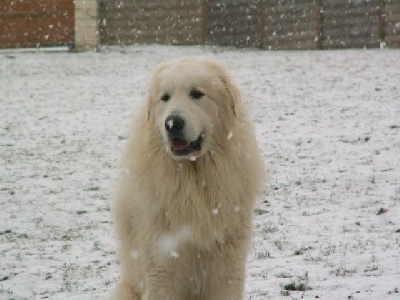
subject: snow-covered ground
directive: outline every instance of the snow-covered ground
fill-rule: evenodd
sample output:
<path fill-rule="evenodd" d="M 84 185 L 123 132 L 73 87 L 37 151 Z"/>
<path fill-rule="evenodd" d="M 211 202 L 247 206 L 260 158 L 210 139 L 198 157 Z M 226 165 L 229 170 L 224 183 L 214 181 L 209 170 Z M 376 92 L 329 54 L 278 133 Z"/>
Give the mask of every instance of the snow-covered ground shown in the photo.
<path fill-rule="evenodd" d="M 311 52 L 274 52 L 217 48 L 150 46 L 133 47 L 104 49 L 101 53 L 0 53 L 0 299 L 106 299 L 118 276 L 115 254 L 116 243 L 110 213 L 110 204 L 118 172 L 117 166 L 126 137 L 130 115 L 135 106 L 143 97 L 150 72 L 159 62 L 186 55 L 204 55 L 218 59 L 226 65 L 244 92 L 256 125 L 259 140 L 270 174 L 270 183 L 255 210 L 254 241 L 248 260 L 246 299 L 400 299 L 400 50 L 358 50 Z"/>

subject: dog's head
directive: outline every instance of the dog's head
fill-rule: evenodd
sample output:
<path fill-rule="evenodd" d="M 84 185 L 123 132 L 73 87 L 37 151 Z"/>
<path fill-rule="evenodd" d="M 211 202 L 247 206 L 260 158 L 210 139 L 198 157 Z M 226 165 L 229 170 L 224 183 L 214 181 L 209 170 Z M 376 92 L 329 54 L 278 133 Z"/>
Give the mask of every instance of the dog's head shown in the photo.
<path fill-rule="evenodd" d="M 148 102 L 148 121 L 153 122 L 159 132 L 168 153 L 175 159 L 189 159 L 194 160 L 220 144 L 219 140 L 222 135 L 226 138 L 236 114 L 237 105 L 240 100 L 239 92 L 224 69 L 216 63 L 205 58 L 191 57 L 163 64 L 156 69 L 151 80 Z"/>

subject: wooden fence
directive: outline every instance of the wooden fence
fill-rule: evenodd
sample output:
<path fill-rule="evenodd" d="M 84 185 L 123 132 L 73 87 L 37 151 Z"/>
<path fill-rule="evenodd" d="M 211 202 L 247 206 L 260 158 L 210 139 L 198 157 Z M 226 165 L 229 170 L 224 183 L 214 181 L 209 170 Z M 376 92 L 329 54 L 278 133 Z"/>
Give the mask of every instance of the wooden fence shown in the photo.
<path fill-rule="evenodd" d="M 259 23 L 258 0 L 238 0 L 234 1 L 230 0 L 209 0 L 205 2 L 205 8 L 206 14 L 204 18 L 205 26 L 205 43 L 213 45 L 248 47 L 259 47 L 261 39 L 260 32 Z"/>
<path fill-rule="evenodd" d="M 135 43 L 151 43 L 188 45 L 201 44 L 246 47 L 256 47 L 274 50 L 352 48 L 376 48 L 385 45 L 391 48 L 400 47 L 400 0 L 185 0 L 99 0 L 99 6 L 101 43 L 111 45 L 120 44 L 127 45 Z"/>
<path fill-rule="evenodd" d="M 198 0 L 179 1 L 175 0 L 150 1 L 148 0 L 101 0 L 99 3 L 100 25 L 100 36 L 102 43 L 107 44 L 157 43 L 164 44 L 204 44 L 203 11 L 202 1 Z"/>

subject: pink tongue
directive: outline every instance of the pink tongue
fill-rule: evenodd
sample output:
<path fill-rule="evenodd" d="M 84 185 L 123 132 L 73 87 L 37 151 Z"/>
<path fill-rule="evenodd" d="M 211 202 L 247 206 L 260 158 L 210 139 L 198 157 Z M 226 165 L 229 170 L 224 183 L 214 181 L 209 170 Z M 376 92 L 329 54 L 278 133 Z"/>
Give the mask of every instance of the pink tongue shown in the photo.
<path fill-rule="evenodd" d="M 182 140 L 177 138 L 176 138 L 172 140 L 172 146 L 173 150 L 183 150 L 189 146 L 189 142 L 187 141 Z"/>

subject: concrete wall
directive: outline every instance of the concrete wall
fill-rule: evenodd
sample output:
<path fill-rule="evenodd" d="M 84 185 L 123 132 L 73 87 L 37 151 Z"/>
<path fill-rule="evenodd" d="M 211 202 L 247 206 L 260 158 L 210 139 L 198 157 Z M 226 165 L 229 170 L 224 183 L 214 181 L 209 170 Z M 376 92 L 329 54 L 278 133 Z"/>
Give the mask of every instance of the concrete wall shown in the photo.
<path fill-rule="evenodd" d="M 98 5 L 97 0 L 74 0 L 75 8 L 75 44 L 74 51 L 85 51 L 96 50 L 99 45 L 98 16 Z"/>

